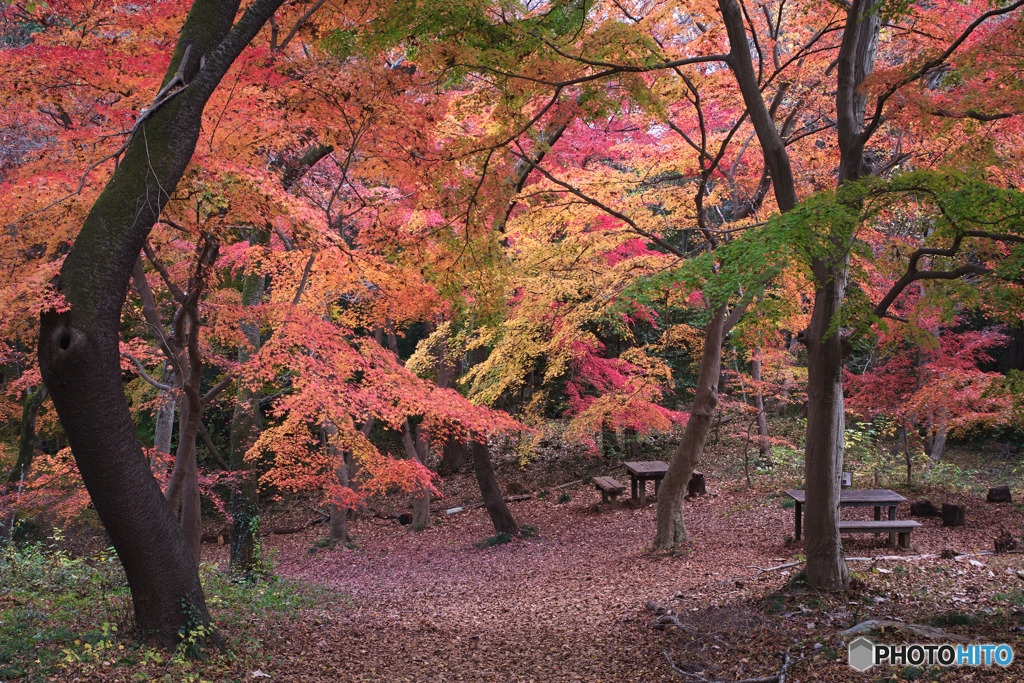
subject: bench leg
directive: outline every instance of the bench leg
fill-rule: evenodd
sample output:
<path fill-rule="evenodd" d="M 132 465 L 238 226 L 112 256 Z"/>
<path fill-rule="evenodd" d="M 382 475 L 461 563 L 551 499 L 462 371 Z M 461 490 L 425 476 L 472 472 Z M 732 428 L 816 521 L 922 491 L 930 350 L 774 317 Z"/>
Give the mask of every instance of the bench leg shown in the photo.
<path fill-rule="evenodd" d="M 909 542 L 910 532 L 902 532 L 898 534 L 899 538 L 899 546 L 902 548 L 909 548 Z"/>
<path fill-rule="evenodd" d="M 802 503 L 796 501 L 795 506 L 795 540 L 799 541 L 801 539 L 802 529 Z"/>
<path fill-rule="evenodd" d="M 609 501 L 609 493 L 603 490 L 601 491 L 602 499 L 602 503 L 608 503 Z"/>
<path fill-rule="evenodd" d="M 614 509 L 616 508 L 617 498 L 618 493 L 609 493 L 610 503 L 610 508 Z"/>
<path fill-rule="evenodd" d="M 660 478 L 654 480 L 654 488 L 655 496 L 657 496 L 659 491 L 662 479 Z"/>
<path fill-rule="evenodd" d="M 646 504 L 646 480 L 640 478 L 639 483 L 639 502 L 642 507 Z"/>
<path fill-rule="evenodd" d="M 634 501 L 638 500 L 638 481 L 637 476 L 631 475 L 631 488 L 632 498 Z"/>

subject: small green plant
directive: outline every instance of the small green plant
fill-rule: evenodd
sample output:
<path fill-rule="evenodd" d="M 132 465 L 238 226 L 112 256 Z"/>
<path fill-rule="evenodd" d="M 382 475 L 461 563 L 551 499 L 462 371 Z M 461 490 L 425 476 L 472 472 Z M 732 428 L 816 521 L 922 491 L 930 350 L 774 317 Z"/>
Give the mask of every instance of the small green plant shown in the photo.
<path fill-rule="evenodd" d="M 790 509 L 794 507 L 796 502 L 794 499 L 787 497 L 782 499 L 780 504 L 782 509 Z"/>
<path fill-rule="evenodd" d="M 502 532 L 474 544 L 474 547 L 481 548 L 491 547 L 508 543 L 513 540 L 513 536 L 504 532 Z"/>
<path fill-rule="evenodd" d="M 550 495 L 550 491 L 546 490 L 542 490 L 537 493 L 536 498 L 542 500 Z"/>
<path fill-rule="evenodd" d="M 525 524 L 520 527 L 520 536 L 523 538 L 531 538 L 537 536 L 539 532 L 538 526 L 531 524 Z"/>
<path fill-rule="evenodd" d="M 953 611 L 933 617 L 930 621 L 930 625 L 938 627 L 964 626 L 973 624 L 975 620 L 973 616 L 960 612 Z"/>
<path fill-rule="evenodd" d="M 907 666 L 899 671 L 898 676 L 901 680 L 919 680 L 927 677 L 926 671 L 920 668 L 911 666 Z"/>
<path fill-rule="evenodd" d="M 778 614 L 782 612 L 786 604 L 786 596 L 780 593 L 773 593 L 766 598 L 763 609 L 766 614 Z"/>
<path fill-rule="evenodd" d="M 572 499 L 569 493 L 563 493 L 558 496 L 557 500 L 557 504 L 564 504 L 570 502 Z"/>
<path fill-rule="evenodd" d="M 176 656 L 186 659 L 201 659 L 203 655 L 203 648 L 207 639 L 212 633 L 212 628 L 204 623 L 199 609 L 186 598 L 181 598 L 181 607 L 186 621 L 178 630 L 179 641 Z"/>
<path fill-rule="evenodd" d="M 1024 589 L 1020 589 L 1009 593 L 1001 593 L 993 595 L 993 599 L 998 602 L 1004 602 L 1014 606 L 1020 607 L 1024 606 Z"/>

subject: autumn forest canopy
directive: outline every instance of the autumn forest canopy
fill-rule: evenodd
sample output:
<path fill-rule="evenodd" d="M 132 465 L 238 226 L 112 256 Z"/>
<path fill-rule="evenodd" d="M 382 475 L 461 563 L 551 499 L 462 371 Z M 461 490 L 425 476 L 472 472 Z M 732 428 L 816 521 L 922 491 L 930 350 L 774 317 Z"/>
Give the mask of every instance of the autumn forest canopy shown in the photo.
<path fill-rule="evenodd" d="M 419 2 L 1 0 L 0 7 L 0 363 L 0 518 L 6 538 L 39 524 L 103 527 L 125 571 L 138 631 L 151 645 L 176 646 L 187 632 L 216 640 L 198 573 L 204 528 L 227 526 L 230 571 L 248 577 L 264 571 L 261 509 L 292 500 L 323 513 L 329 547 L 354 542 L 350 524 L 392 500 L 411 501 L 410 527 L 427 528 L 445 477 L 470 470 L 495 534 L 536 531 L 509 504 L 504 462 L 525 469 L 551 434 L 602 472 L 619 476 L 618 461 L 662 459 L 670 464 L 642 540 L 656 550 L 674 552 L 702 538 L 687 532 L 684 496 L 693 470 L 716 465 L 704 449 L 721 431 L 743 443 L 745 470 L 781 488 L 805 488 L 806 582 L 821 589 L 847 589 L 851 579 L 837 530 L 841 474 L 852 469 L 864 489 L 951 478 L 948 445 L 998 442 L 1020 449 L 1024 380 L 1024 2 L 847 0 Z"/>

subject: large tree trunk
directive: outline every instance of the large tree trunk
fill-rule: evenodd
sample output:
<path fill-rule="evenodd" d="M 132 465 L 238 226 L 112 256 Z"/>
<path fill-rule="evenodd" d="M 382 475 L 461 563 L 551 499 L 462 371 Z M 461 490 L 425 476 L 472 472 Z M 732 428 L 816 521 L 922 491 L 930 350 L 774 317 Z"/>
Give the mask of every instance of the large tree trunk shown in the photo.
<path fill-rule="evenodd" d="M 89 214 L 53 285 L 64 298 L 64 307 L 42 312 L 38 348 L 41 372 L 74 455 L 79 472 L 123 566 L 132 594 L 137 627 L 144 640 L 158 646 L 175 647 L 181 632 L 211 625 L 195 558 L 142 453 L 123 389 L 118 346 L 120 315 L 132 270 L 146 239 L 191 158 L 200 133 L 203 108 L 231 64 L 279 6 L 282 0 L 256 0 L 232 29 L 239 3 L 196 0 L 183 26 L 165 78 L 169 98 L 151 106 L 136 129 L 121 160 Z"/>
<path fill-rule="evenodd" d="M 40 384 L 32 391 L 27 393 L 24 399 L 19 435 L 18 458 L 8 478 L 8 484 L 18 484 L 24 480 L 30 470 L 36 446 L 36 421 L 38 412 L 47 395 L 46 385 Z"/>
<path fill-rule="evenodd" d="M 654 543 L 654 548 L 666 550 L 688 540 L 683 513 L 683 504 L 689 480 L 698 463 L 708 436 L 718 401 L 718 379 L 721 367 L 721 351 L 725 333 L 726 309 L 724 305 L 715 310 L 705 332 L 704 348 L 696 385 L 693 403 L 681 442 L 672 459 L 665 477 L 660 487 L 657 503 L 657 527 Z"/>
<path fill-rule="evenodd" d="M 810 324 L 803 335 L 808 351 L 808 413 L 805 452 L 805 477 L 806 499 L 804 518 L 807 581 L 812 585 L 825 588 L 845 588 L 849 582 L 849 574 L 842 556 L 838 529 L 840 484 L 843 459 L 844 408 L 842 374 L 846 354 L 840 332 L 836 323 L 846 284 L 846 260 L 831 268 L 821 265 L 813 271 L 818 282 Z"/>
<path fill-rule="evenodd" d="M 229 500 L 229 513 L 231 517 L 231 536 L 229 566 L 232 571 L 250 577 L 260 569 L 258 476 L 246 461 L 245 455 L 258 438 L 262 428 L 259 406 L 260 395 L 239 382 L 230 431 L 230 469 L 236 476 Z M 246 320 L 240 326 L 245 341 L 239 348 L 237 356 L 240 365 L 248 362 L 259 349 L 261 342 L 258 323 Z M 244 279 L 241 300 L 242 307 L 253 307 L 262 303 L 266 279 L 262 274 L 249 272 Z M 260 241 L 255 235 L 250 241 L 250 248 Z"/>
<path fill-rule="evenodd" d="M 811 321 L 803 336 L 808 349 L 808 414 L 805 450 L 805 487 L 806 578 L 810 585 L 829 589 L 841 589 L 849 585 L 849 573 L 842 555 L 838 530 L 839 504 L 845 424 L 842 375 L 849 348 L 843 343 L 840 316 L 848 276 L 849 250 L 851 246 L 850 226 L 836 225 L 831 228 L 829 254 L 812 260 L 811 268 L 817 283 Z M 837 88 L 837 139 L 840 151 L 839 185 L 856 180 L 870 173 L 864 154 L 867 137 L 863 132 L 866 99 L 860 87 L 873 69 L 880 19 L 875 0 L 855 0 L 848 9 L 846 24 L 838 59 Z"/>

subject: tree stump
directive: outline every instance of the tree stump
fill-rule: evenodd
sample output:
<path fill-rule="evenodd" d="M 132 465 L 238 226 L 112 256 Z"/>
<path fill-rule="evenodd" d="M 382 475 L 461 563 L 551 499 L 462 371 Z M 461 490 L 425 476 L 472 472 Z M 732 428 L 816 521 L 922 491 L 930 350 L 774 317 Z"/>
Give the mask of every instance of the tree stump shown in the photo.
<path fill-rule="evenodd" d="M 923 500 L 925 501 L 913 502 L 910 506 L 910 512 L 912 516 L 925 517 L 937 517 L 941 514 L 938 508 L 928 500 Z"/>
<path fill-rule="evenodd" d="M 987 495 L 987 502 L 994 503 L 1007 503 L 1012 502 L 1011 492 L 1008 486 L 1001 486 L 999 487 L 989 488 Z"/>
<path fill-rule="evenodd" d="M 943 503 L 942 508 L 941 515 L 944 527 L 955 527 L 964 525 L 966 508 L 963 506 Z"/>
<path fill-rule="evenodd" d="M 1000 533 L 994 540 L 994 549 L 996 554 L 999 554 L 1016 549 L 1018 545 L 1017 541 L 1005 527 L 1000 527 Z"/>
<path fill-rule="evenodd" d="M 687 488 L 687 496 L 692 498 L 707 493 L 706 486 L 705 477 L 702 472 L 694 470 L 688 483 Z"/>

